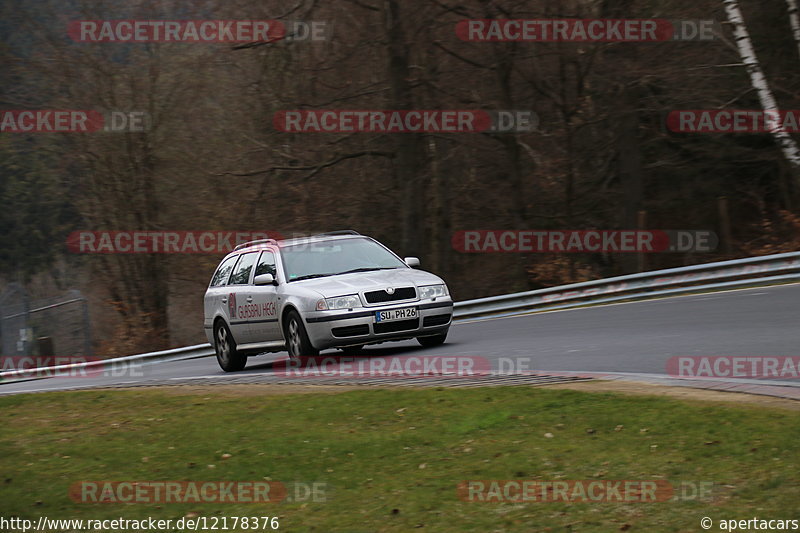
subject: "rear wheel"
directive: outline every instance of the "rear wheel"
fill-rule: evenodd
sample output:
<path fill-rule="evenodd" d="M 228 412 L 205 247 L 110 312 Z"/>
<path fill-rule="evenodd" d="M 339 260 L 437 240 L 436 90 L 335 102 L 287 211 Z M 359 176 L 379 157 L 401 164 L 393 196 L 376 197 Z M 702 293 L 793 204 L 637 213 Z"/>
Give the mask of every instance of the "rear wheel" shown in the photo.
<path fill-rule="evenodd" d="M 304 326 L 302 320 L 297 312 L 292 310 L 287 316 L 286 323 L 284 327 L 284 333 L 286 341 L 287 349 L 290 358 L 296 360 L 305 357 L 317 356 L 320 352 L 314 348 L 309 339 Z"/>
<path fill-rule="evenodd" d="M 417 341 L 424 347 L 431 347 L 438 346 L 442 344 L 446 341 L 447 336 L 447 332 L 438 335 L 421 337 L 417 337 Z"/>
<path fill-rule="evenodd" d="M 234 340 L 226 324 L 219 320 L 215 326 L 214 334 L 216 355 L 218 363 L 224 371 L 228 372 L 241 371 L 246 365 L 247 357 L 238 351 Z"/>

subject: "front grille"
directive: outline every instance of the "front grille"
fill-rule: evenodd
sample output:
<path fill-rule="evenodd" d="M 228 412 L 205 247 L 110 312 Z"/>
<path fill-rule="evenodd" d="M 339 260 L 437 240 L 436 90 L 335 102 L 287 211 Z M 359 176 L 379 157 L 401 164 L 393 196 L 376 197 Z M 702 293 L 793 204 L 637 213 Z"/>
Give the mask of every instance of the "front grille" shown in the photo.
<path fill-rule="evenodd" d="M 369 327 L 366 323 L 361 325 L 358 325 L 334 328 L 333 327 L 331 331 L 334 337 L 349 337 L 365 335 L 369 335 Z"/>
<path fill-rule="evenodd" d="M 373 329 L 376 334 L 387 333 L 417 329 L 419 326 L 419 319 L 412 319 L 410 320 L 405 320 L 393 322 L 377 323 L 373 324 Z"/>
<path fill-rule="evenodd" d="M 447 324 L 451 318 L 451 314 L 444 314 L 440 315 L 429 316 L 425 317 L 423 321 L 423 327 L 429 327 Z"/>
<path fill-rule="evenodd" d="M 400 288 L 396 288 L 393 294 L 389 294 L 385 290 L 373 291 L 364 293 L 367 303 L 373 304 L 393 301 L 413 299 L 416 297 L 416 291 L 414 287 L 404 287 Z"/>

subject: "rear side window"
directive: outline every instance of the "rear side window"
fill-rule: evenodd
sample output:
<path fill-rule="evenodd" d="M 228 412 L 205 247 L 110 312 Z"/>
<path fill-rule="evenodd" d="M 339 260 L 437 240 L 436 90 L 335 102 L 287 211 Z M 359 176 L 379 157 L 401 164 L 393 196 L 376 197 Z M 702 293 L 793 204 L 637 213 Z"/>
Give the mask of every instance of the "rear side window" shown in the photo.
<path fill-rule="evenodd" d="M 255 277 L 264 274 L 271 274 L 275 277 L 277 277 L 277 272 L 275 264 L 275 258 L 273 252 L 263 251 L 256 267 Z"/>
<path fill-rule="evenodd" d="M 250 278 L 250 274 L 252 270 L 258 254 L 254 252 L 250 253 L 242 254 L 238 263 L 237 264 L 229 284 L 236 285 L 247 284 Z"/>
<path fill-rule="evenodd" d="M 225 285 L 235 263 L 237 256 L 234 256 L 227 259 L 221 263 L 216 272 L 212 278 L 210 285 L 212 287 Z"/>

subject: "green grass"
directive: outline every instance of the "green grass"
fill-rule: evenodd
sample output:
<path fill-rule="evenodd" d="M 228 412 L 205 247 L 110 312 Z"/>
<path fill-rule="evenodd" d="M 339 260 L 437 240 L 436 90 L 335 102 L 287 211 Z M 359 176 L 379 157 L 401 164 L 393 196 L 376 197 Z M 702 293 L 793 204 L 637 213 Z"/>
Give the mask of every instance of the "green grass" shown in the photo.
<path fill-rule="evenodd" d="M 281 531 L 495 531 L 700 531 L 699 518 L 795 518 L 800 492 L 800 419 L 797 412 L 639 396 L 512 387 L 471 389 L 368 390 L 328 394 L 273 395 L 181 394 L 148 389 L 20 395 L 0 398 L 0 516 L 67 518 L 179 518 L 193 512 L 203 516 L 280 516 Z M 258 481 L 265 478 L 285 482 L 328 483 L 328 501 L 263 504 L 78 504 L 68 498 L 68 486 L 80 480 L 201 480 Z M 656 503 L 475 503 L 458 500 L 456 484 L 468 479 L 619 480 L 713 481 L 711 501 L 671 501 Z"/>

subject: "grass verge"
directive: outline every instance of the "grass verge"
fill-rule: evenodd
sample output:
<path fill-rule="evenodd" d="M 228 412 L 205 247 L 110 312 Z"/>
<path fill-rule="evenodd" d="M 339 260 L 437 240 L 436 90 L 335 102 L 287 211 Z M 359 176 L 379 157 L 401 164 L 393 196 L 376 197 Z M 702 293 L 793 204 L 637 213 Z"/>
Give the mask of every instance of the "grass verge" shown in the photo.
<path fill-rule="evenodd" d="M 516 531 L 698 531 L 701 517 L 712 517 L 716 531 L 719 519 L 791 518 L 800 497 L 800 421 L 793 411 L 607 393 L 512 387 L 472 389 L 389 389 L 283 395 L 238 395 L 153 389 L 38 394 L 0 397 L 0 457 L 2 516 L 99 519 L 156 517 L 176 519 L 186 516 L 280 516 L 280 531 Z M 263 504 L 90 504 L 73 502 L 68 495 L 69 486 L 78 481 L 259 481 L 265 479 L 290 483 L 325 483 L 325 501 L 301 501 Z M 460 480 L 665 480 L 690 489 L 706 481 L 714 484 L 708 497 L 649 503 L 494 503 L 461 501 L 455 489 Z"/>

